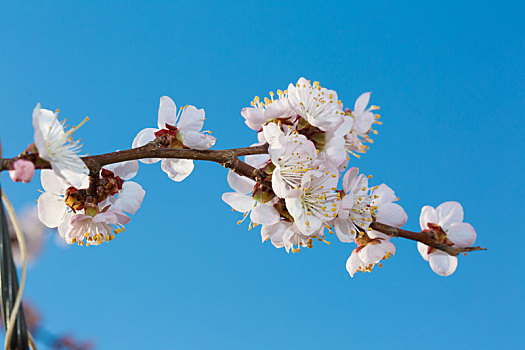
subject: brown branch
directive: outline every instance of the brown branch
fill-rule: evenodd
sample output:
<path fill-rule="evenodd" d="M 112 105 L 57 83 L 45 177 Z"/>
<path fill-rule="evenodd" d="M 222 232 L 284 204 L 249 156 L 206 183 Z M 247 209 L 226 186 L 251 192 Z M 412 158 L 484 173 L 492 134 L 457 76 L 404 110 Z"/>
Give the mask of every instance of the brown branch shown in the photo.
<path fill-rule="evenodd" d="M 420 242 L 429 246 L 433 248 L 438 249 L 447 253 L 453 256 L 457 256 L 461 253 L 476 251 L 486 250 L 487 249 L 479 246 L 473 247 L 460 248 L 446 245 L 439 242 L 435 240 L 432 236 L 431 231 L 415 232 L 405 230 L 388 225 L 375 221 L 371 223 L 370 227 L 375 230 L 390 236 L 393 237 L 400 237 Z"/>
<path fill-rule="evenodd" d="M 270 189 L 272 185 L 265 178 L 264 172 L 242 161 L 237 157 L 248 155 L 266 154 L 268 150 L 268 144 L 257 146 L 220 150 L 169 149 L 161 146 L 156 142 L 152 142 L 146 145 L 137 148 L 103 154 L 81 157 L 89 169 L 91 178 L 98 178 L 99 171 L 105 165 L 127 161 L 149 158 L 202 160 L 218 163 L 240 175 L 247 177 Z M 432 235 L 432 231 L 420 232 L 414 232 L 405 230 L 374 221 L 370 226 L 374 230 L 381 232 L 392 237 L 400 237 L 423 243 L 433 248 L 438 249 L 454 256 L 471 251 L 486 250 L 486 248 L 476 247 L 459 248 L 446 245 L 435 240 Z M 8 170 L 18 157 L 8 159 L 0 158 L 0 171 Z M 50 169 L 49 165 L 39 160 L 35 162 L 38 169 Z M 94 192 L 96 181 L 90 181 L 90 192 Z"/>
<path fill-rule="evenodd" d="M 145 145 L 137 148 L 103 154 L 83 157 L 82 158 L 92 174 L 97 174 L 101 167 L 109 164 L 132 160 L 148 158 L 185 159 L 199 160 L 216 162 L 227 168 L 243 176 L 253 179 L 260 178 L 258 170 L 237 158 L 241 156 L 261 154 L 267 153 L 268 148 L 267 144 L 258 146 L 219 150 L 170 149 L 162 147 L 154 142 Z M 0 171 L 9 170 L 12 164 L 19 157 L 5 159 L 0 157 Z M 40 169 L 50 169 L 49 164 L 35 166 Z"/>

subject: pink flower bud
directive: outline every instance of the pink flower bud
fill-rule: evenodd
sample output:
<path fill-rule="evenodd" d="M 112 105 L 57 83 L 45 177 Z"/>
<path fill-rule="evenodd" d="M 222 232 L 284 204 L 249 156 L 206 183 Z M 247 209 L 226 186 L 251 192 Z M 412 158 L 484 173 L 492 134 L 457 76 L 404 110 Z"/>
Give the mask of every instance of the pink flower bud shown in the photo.
<path fill-rule="evenodd" d="M 9 174 L 12 180 L 16 182 L 21 182 L 26 183 L 30 182 L 34 174 L 35 167 L 32 162 L 24 159 L 18 159 L 13 163 L 12 170 L 9 170 Z"/>

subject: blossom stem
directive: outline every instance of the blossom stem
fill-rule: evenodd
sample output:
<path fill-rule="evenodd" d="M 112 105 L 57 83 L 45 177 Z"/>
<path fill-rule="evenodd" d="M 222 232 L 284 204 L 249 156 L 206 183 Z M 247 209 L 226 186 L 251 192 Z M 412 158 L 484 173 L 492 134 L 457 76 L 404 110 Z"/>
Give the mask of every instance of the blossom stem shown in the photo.
<path fill-rule="evenodd" d="M 372 229 L 393 237 L 400 237 L 420 242 L 429 246 L 445 252 L 453 256 L 457 256 L 461 253 L 465 253 L 473 251 L 478 251 L 485 250 L 487 249 L 479 246 L 474 247 L 470 247 L 460 248 L 446 245 L 439 242 L 433 238 L 432 231 L 414 232 L 405 230 L 388 225 L 375 221 L 370 224 L 370 226 Z"/>

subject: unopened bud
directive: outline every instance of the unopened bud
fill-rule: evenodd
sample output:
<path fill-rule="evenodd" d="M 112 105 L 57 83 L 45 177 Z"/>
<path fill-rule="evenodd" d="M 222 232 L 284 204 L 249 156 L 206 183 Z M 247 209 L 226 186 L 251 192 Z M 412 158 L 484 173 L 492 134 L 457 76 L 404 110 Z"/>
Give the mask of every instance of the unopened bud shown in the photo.
<path fill-rule="evenodd" d="M 16 182 L 21 182 L 26 183 L 30 182 L 34 174 L 35 167 L 32 162 L 24 159 L 18 159 L 13 163 L 12 168 L 9 172 L 11 179 Z"/>

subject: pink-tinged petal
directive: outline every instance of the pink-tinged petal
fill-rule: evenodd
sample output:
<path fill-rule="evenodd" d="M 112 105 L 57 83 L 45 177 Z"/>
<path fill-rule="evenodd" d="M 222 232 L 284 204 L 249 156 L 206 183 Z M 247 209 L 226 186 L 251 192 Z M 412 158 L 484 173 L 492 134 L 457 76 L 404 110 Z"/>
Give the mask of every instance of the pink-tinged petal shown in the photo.
<path fill-rule="evenodd" d="M 435 209 L 439 218 L 438 224 L 445 229 L 447 229 L 454 223 L 459 223 L 463 221 L 464 214 L 463 213 L 463 209 L 460 203 L 453 201 L 449 201 L 441 204 Z"/>
<path fill-rule="evenodd" d="M 457 257 L 448 254 L 444 252 L 439 251 L 433 253 L 429 255 L 429 260 L 430 266 L 435 273 L 441 276 L 448 276 L 452 274 L 456 270 L 458 263 Z"/>
<path fill-rule="evenodd" d="M 196 132 L 200 132 L 204 124 L 205 117 L 205 113 L 204 109 L 198 109 L 194 106 L 190 105 L 185 107 L 181 113 L 180 119 L 177 126 L 183 133 L 191 131 Z"/>
<path fill-rule="evenodd" d="M 222 195 L 222 200 L 228 204 L 233 209 L 240 212 L 245 213 L 253 209 L 255 202 L 251 196 L 246 195 L 236 192 L 227 192 Z"/>
<path fill-rule="evenodd" d="M 354 242 L 355 240 L 355 230 L 354 228 L 354 233 L 351 232 L 352 228 L 348 219 L 343 219 L 339 218 L 335 220 L 334 225 L 335 231 L 337 236 L 341 242 L 350 243 Z"/>
<path fill-rule="evenodd" d="M 279 222 L 280 216 L 276 209 L 270 204 L 258 204 L 252 211 L 250 215 L 250 219 L 255 223 L 262 225 L 267 225 L 274 224 Z"/>
<path fill-rule="evenodd" d="M 361 268 L 362 262 L 358 255 L 354 250 L 350 256 L 347 260 L 346 264 L 346 268 L 351 277 L 353 277 L 358 270 L 360 266 Z"/>
<path fill-rule="evenodd" d="M 192 149 L 201 150 L 206 150 L 210 148 L 215 144 L 216 140 L 214 136 L 204 133 L 193 131 L 184 131 L 183 134 L 183 144 Z"/>
<path fill-rule="evenodd" d="M 125 225 L 129 223 L 130 219 L 129 217 L 119 210 L 111 209 L 109 211 L 95 215 L 92 220 L 96 223 L 105 223 L 113 225 Z M 73 219 L 72 222 L 73 224 Z"/>
<path fill-rule="evenodd" d="M 162 96 L 160 99 L 158 114 L 158 129 L 165 129 L 167 124 L 175 126 L 177 121 L 177 110 L 176 106 L 174 102 L 170 97 L 166 96 Z"/>
<path fill-rule="evenodd" d="M 137 148 L 143 146 L 152 141 L 156 138 L 154 134 L 159 129 L 149 128 L 145 128 L 138 133 L 133 141 L 132 146 L 132 148 Z M 157 158 L 147 158 L 143 159 L 140 159 L 141 162 L 146 164 L 150 164 L 158 162 L 161 159 Z"/>
<path fill-rule="evenodd" d="M 362 94 L 361 94 L 356 101 L 355 104 L 353 113 L 360 113 L 364 111 L 369 102 L 371 94 L 371 92 L 366 92 Z"/>
<path fill-rule="evenodd" d="M 257 131 L 261 129 L 263 124 L 266 122 L 266 119 L 264 111 L 258 108 L 248 107 L 246 107 L 242 109 L 241 114 L 245 120 L 246 125 L 251 129 Z"/>
<path fill-rule="evenodd" d="M 44 192 L 46 193 L 41 194 L 37 201 L 38 211 L 38 216 L 41 222 L 46 226 L 52 228 L 58 227 L 64 219 L 66 212 L 66 205 L 63 198 L 48 192 Z"/>
<path fill-rule="evenodd" d="M 192 160 L 180 159 L 163 159 L 161 163 L 161 167 L 164 172 L 173 180 L 177 182 L 183 181 L 187 177 L 193 172 L 194 165 Z"/>
<path fill-rule="evenodd" d="M 359 168 L 355 167 L 351 167 L 353 168 L 348 169 L 344 176 L 343 177 L 342 183 L 343 187 L 345 193 L 348 193 L 352 187 L 356 180 L 359 172 Z"/>
<path fill-rule="evenodd" d="M 428 261 L 428 246 L 420 242 L 417 243 L 417 248 L 420 254 L 424 260 Z"/>
<path fill-rule="evenodd" d="M 239 175 L 233 172 L 234 171 L 229 171 L 227 177 L 227 181 L 231 188 L 237 192 L 246 195 L 250 194 L 253 190 L 255 185 L 255 181 Z"/>
<path fill-rule="evenodd" d="M 115 176 L 118 176 L 124 180 L 129 180 L 136 176 L 139 168 L 138 160 L 127 161 L 118 163 L 105 165 L 104 168 L 113 172 Z"/>
<path fill-rule="evenodd" d="M 427 223 L 432 223 L 437 224 L 439 220 L 439 217 L 436 211 L 433 207 L 429 206 L 424 206 L 421 211 L 420 218 L 420 226 L 422 230 L 427 230 L 428 228 Z"/>
<path fill-rule="evenodd" d="M 455 223 L 451 225 L 448 229 L 447 234 L 448 238 L 453 242 L 455 247 L 463 248 L 471 246 L 475 242 L 477 235 L 475 230 L 469 223 L 465 223 Z"/>
<path fill-rule="evenodd" d="M 87 220 L 92 220 L 93 217 L 89 215 L 77 213 L 72 216 L 70 220 L 70 224 L 74 226 L 78 226 L 80 222 Z"/>
<path fill-rule="evenodd" d="M 71 185 L 67 183 L 52 170 L 45 169 L 41 171 L 41 182 L 43 187 L 45 191 L 55 194 L 65 194 L 66 190 Z"/>
<path fill-rule="evenodd" d="M 132 214 L 135 214 L 140 207 L 143 201 L 145 195 L 145 191 L 142 186 L 135 182 L 131 181 L 125 181 L 121 189 L 118 194 L 117 200 L 113 204 L 112 208 L 115 209 Z"/>
<path fill-rule="evenodd" d="M 403 208 L 399 205 L 395 203 L 388 203 L 380 206 L 378 209 L 376 217 L 377 221 L 386 224 L 396 227 L 402 227 L 406 223 L 407 219 L 407 215 Z"/>

